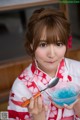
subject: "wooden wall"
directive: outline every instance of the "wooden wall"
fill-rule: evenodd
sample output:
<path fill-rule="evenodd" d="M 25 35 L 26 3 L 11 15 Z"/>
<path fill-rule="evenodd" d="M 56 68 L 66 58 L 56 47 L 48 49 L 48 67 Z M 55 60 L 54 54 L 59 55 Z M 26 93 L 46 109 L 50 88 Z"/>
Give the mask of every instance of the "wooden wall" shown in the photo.
<path fill-rule="evenodd" d="M 77 50 L 71 50 L 67 52 L 66 57 L 76 60 L 80 61 L 80 49 L 75 49 Z"/>

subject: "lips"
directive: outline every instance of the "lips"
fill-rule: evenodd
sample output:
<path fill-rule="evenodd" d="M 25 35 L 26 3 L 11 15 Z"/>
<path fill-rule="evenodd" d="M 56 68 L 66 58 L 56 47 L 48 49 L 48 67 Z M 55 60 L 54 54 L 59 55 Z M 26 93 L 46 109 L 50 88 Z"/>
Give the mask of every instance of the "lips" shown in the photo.
<path fill-rule="evenodd" d="M 51 63 L 51 64 L 55 62 L 56 61 L 50 61 L 46 63 Z"/>
<path fill-rule="evenodd" d="M 44 61 L 47 63 L 52 63 L 50 64 L 57 62 L 59 60 L 54 60 L 52 61 Z"/>

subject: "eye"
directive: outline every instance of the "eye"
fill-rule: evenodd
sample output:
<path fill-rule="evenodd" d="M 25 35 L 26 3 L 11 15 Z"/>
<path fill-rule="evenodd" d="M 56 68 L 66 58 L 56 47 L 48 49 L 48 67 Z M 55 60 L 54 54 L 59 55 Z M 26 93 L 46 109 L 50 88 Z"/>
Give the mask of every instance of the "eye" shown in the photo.
<path fill-rule="evenodd" d="M 47 42 L 40 42 L 39 45 L 41 47 L 46 47 L 47 46 Z"/>
<path fill-rule="evenodd" d="M 62 45 L 63 47 L 63 43 L 61 42 L 57 42 L 56 45 L 61 47 Z"/>

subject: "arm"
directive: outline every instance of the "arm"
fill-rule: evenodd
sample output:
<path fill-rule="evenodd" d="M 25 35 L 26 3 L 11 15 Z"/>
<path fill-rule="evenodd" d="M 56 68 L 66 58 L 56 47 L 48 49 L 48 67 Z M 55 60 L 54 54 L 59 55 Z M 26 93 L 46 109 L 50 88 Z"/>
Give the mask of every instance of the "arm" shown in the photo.
<path fill-rule="evenodd" d="M 12 118 L 16 119 L 18 118 L 20 120 L 26 120 L 24 119 L 31 120 L 38 120 L 40 119 L 45 120 L 45 116 L 46 106 L 44 106 L 42 102 L 42 98 L 40 97 L 36 98 L 34 101 L 33 97 L 30 101 L 30 103 L 28 107 L 23 107 L 19 106 L 23 103 L 23 99 L 21 98 L 26 98 L 28 99 L 32 97 L 32 95 L 30 91 L 28 89 L 23 83 L 21 80 L 17 79 L 14 83 L 12 89 L 9 99 L 9 104 L 8 108 L 9 118 L 13 119 Z"/>
<path fill-rule="evenodd" d="M 68 109 L 73 109 L 74 111 L 74 116 L 78 119 L 75 120 L 80 119 L 80 98 L 78 98 L 74 103 L 69 106 L 65 104 L 64 107 Z M 76 116 L 77 116 L 78 117 L 76 117 Z"/>

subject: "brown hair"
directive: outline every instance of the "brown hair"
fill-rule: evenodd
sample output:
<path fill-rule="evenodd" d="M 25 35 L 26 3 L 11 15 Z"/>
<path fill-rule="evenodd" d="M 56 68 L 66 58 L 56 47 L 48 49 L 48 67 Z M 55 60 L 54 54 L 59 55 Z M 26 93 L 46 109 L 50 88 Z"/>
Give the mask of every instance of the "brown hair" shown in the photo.
<path fill-rule="evenodd" d="M 46 9 L 42 8 L 43 9 L 35 10 L 30 18 L 27 28 L 26 34 L 26 38 L 25 47 L 28 53 L 32 55 L 34 55 L 36 49 L 40 41 L 41 36 L 44 29 L 46 26 L 46 36 L 47 34 L 46 38 L 49 44 L 52 43 L 54 43 L 54 45 L 57 41 L 57 36 L 58 36 L 60 41 L 65 45 L 67 46 L 67 42 L 70 34 L 70 25 L 68 21 L 63 12 L 53 9 L 49 8 Z M 33 44 L 33 50 L 32 50 L 30 45 Z"/>

